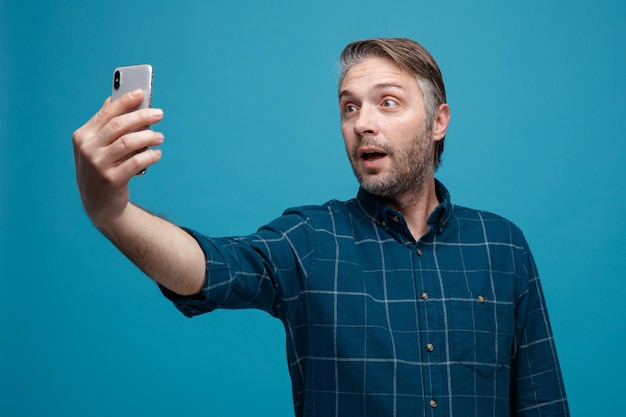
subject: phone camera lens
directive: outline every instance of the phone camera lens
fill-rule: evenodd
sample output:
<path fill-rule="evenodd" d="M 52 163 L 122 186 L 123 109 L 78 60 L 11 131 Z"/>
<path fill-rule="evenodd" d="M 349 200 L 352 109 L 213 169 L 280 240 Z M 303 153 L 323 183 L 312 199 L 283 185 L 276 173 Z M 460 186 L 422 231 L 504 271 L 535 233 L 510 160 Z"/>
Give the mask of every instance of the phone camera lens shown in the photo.
<path fill-rule="evenodd" d="M 121 74 L 119 70 L 114 72 L 114 87 L 116 90 L 119 89 L 120 86 Z"/>

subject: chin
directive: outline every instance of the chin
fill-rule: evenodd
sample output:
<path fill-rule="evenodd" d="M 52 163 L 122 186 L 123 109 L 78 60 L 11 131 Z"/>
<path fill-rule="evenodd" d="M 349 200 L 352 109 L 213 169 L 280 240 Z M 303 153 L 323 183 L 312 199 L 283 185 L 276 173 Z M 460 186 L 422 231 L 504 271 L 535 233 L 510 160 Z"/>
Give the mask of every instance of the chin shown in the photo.
<path fill-rule="evenodd" d="M 391 194 L 393 194 L 394 184 L 391 183 L 383 178 L 375 178 L 366 176 L 366 177 L 359 178 L 359 182 L 362 188 L 374 195 L 382 197 L 387 197 Z"/>

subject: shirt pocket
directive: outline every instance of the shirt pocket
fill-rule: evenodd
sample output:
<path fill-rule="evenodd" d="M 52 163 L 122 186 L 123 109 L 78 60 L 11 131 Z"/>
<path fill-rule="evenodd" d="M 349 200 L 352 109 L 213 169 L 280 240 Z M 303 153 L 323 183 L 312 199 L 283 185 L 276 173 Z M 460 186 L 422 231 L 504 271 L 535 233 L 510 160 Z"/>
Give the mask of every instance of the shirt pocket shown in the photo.
<path fill-rule="evenodd" d="M 487 294 L 470 293 L 452 294 L 450 301 L 450 326 L 452 359 L 461 364 L 473 370 L 484 377 L 489 377 L 502 367 L 510 367 L 514 330 L 513 303 L 509 301 L 504 301 L 498 296 L 494 297 Z"/>

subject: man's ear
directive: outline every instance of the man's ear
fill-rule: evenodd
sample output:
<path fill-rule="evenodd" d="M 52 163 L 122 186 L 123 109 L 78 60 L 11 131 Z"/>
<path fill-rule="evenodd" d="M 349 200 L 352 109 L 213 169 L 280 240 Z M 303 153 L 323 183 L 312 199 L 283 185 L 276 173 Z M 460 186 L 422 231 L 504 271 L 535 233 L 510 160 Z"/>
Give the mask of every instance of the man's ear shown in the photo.
<path fill-rule="evenodd" d="M 439 108 L 433 120 L 433 140 L 436 141 L 442 140 L 445 136 L 449 124 L 450 118 L 450 109 L 448 103 L 444 103 L 439 106 Z"/>

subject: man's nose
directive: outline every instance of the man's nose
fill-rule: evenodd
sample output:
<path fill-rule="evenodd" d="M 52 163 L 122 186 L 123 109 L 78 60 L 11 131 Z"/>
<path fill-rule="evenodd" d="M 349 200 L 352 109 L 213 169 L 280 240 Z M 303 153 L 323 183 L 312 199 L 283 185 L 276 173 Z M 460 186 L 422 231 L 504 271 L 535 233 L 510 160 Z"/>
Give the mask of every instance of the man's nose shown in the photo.
<path fill-rule="evenodd" d="M 357 118 L 354 125 L 354 130 L 356 134 L 363 135 L 376 135 L 378 132 L 378 115 L 376 109 L 371 106 L 367 105 L 363 105 L 358 112 Z"/>

